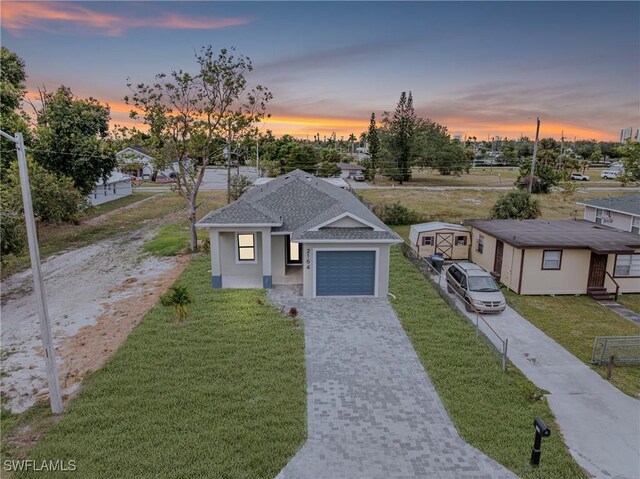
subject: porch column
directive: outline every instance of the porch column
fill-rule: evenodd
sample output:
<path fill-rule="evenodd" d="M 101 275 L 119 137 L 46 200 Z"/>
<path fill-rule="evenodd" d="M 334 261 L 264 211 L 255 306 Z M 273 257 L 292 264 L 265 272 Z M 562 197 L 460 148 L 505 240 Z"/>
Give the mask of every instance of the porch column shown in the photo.
<path fill-rule="evenodd" d="M 270 229 L 266 229 L 261 231 L 262 241 L 262 254 L 263 276 L 263 288 L 268 288 L 269 290 L 272 286 L 271 251 L 271 233 Z"/>
<path fill-rule="evenodd" d="M 220 235 L 218 230 L 211 228 L 209 229 L 210 237 L 211 270 L 212 280 L 212 288 L 222 288 L 221 266 L 220 253 L 220 241 L 219 237 Z"/>

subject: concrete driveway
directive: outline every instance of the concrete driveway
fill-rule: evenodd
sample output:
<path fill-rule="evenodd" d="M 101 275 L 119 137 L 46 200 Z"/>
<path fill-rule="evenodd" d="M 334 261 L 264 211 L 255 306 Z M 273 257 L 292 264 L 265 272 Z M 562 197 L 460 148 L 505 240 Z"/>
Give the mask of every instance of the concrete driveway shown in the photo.
<path fill-rule="evenodd" d="M 566 444 L 577 463 L 596 478 L 640 478 L 640 401 L 624 394 L 511 308 L 498 315 L 485 315 L 486 319 L 494 330 L 503 338 L 508 338 L 508 358 L 537 386 L 548 391 L 547 399 L 559 425 Z M 457 300 L 458 308 L 475 323 L 475 314 L 466 312 L 461 301 Z M 440 287 L 446 291 L 446 284 L 442 274 Z M 489 338 L 495 338 L 485 326 L 484 330 Z"/>
<path fill-rule="evenodd" d="M 460 438 L 443 405 L 394 312 L 386 300 L 363 298 L 354 299 L 338 298 L 303 299 L 294 287 L 277 287 L 269 293 L 270 301 L 285 309 L 295 306 L 304 322 L 305 332 L 305 357 L 307 377 L 308 440 L 277 478 L 313 479 L 366 478 L 515 478 L 512 473 L 465 442 Z"/>

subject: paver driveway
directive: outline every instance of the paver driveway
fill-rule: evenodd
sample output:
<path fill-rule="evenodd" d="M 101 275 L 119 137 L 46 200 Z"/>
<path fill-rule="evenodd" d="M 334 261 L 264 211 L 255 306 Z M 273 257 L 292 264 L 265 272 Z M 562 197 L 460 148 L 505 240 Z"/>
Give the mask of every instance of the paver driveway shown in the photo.
<path fill-rule="evenodd" d="M 308 436 L 306 443 L 279 475 L 279 479 L 400 478 L 514 478 L 513 474 L 462 440 L 456 431 L 394 312 L 386 300 L 369 298 L 347 299 L 326 298 L 308 299 L 301 298 L 298 291 L 290 287 L 273 289 L 269 295 L 272 302 L 287 309 L 294 305 L 304 322 L 306 351 Z"/>

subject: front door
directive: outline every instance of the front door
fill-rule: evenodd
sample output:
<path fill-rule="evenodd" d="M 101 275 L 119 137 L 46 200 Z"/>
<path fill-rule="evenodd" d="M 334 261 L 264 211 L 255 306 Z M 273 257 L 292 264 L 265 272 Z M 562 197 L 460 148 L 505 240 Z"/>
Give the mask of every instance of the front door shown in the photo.
<path fill-rule="evenodd" d="M 607 255 L 601 254 L 597 254 L 592 252 L 591 255 L 588 283 L 587 287 L 592 288 L 603 287 L 604 285 L 607 261 Z"/>
<path fill-rule="evenodd" d="M 494 261 L 493 273 L 499 280 L 501 273 L 503 258 L 504 243 L 500 240 L 497 240 L 496 245 Z"/>
<path fill-rule="evenodd" d="M 437 233 L 435 241 L 435 253 L 441 253 L 444 259 L 451 259 L 453 250 L 454 238 L 454 233 Z"/>

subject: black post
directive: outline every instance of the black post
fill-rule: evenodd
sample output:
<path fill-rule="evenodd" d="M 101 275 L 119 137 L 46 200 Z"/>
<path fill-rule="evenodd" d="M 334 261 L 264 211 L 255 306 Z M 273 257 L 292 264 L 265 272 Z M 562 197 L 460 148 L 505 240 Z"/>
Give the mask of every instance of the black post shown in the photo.
<path fill-rule="evenodd" d="M 535 436 L 534 443 L 531 454 L 530 464 L 535 467 L 538 467 L 540 463 L 541 451 L 541 439 L 542 437 L 538 431 L 536 430 Z"/>
<path fill-rule="evenodd" d="M 530 463 L 533 467 L 538 467 L 540 463 L 542 437 L 549 437 L 551 433 L 550 430 L 540 418 L 536 418 L 533 423 L 535 430 L 535 435 L 534 444 L 532 448 Z"/>

